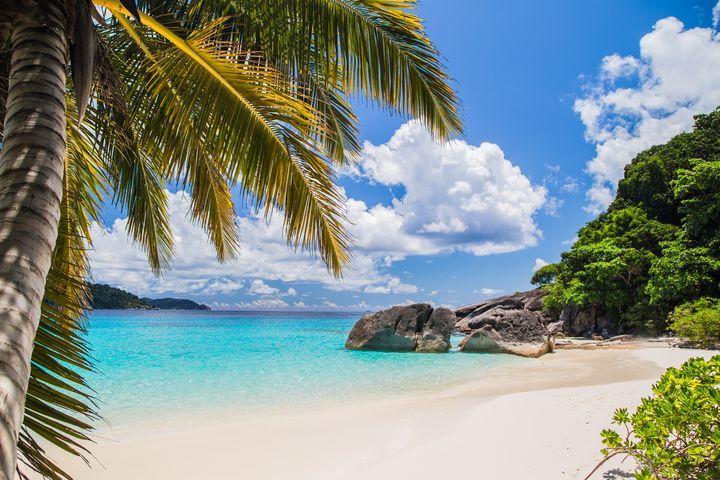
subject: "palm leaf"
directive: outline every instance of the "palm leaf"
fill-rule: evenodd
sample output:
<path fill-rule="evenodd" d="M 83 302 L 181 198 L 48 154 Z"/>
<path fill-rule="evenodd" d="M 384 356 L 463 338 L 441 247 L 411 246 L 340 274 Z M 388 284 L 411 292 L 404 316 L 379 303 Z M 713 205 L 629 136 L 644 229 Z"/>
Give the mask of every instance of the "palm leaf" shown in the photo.
<path fill-rule="evenodd" d="M 322 72 L 328 84 L 339 83 L 344 92 L 361 96 L 399 113 L 416 117 L 423 121 L 435 135 L 442 139 L 463 129 L 458 112 L 458 102 L 435 48 L 426 35 L 420 18 L 412 13 L 416 0 L 298 0 L 290 2 L 283 0 L 265 0 L 261 2 L 245 0 L 199 0 L 191 3 L 190 14 L 199 25 L 218 15 L 237 15 L 237 40 L 256 45 L 278 64 L 286 67 L 299 74 L 305 74 L 311 69 Z M 179 0 L 174 3 L 174 9 L 185 2 Z"/>
<path fill-rule="evenodd" d="M 196 191 L 195 180 L 188 173 L 198 169 L 192 164 L 199 159 L 213 159 L 231 183 L 238 181 L 244 199 L 258 206 L 263 205 L 267 214 L 279 208 L 286 217 L 286 234 L 291 245 L 311 250 L 316 247 L 331 270 L 338 274 L 348 258 L 349 241 L 343 227 L 342 198 L 334 185 L 332 169 L 324 159 L 326 152 L 319 150 L 313 141 L 329 124 L 322 112 L 313 107 L 317 100 L 306 96 L 308 90 L 268 63 L 260 53 L 241 50 L 237 45 L 216 39 L 225 25 L 222 19 L 184 37 L 144 15 L 142 22 L 171 43 L 162 44 L 149 32 L 136 28 L 127 35 L 117 34 L 112 45 L 133 40 L 149 59 L 130 78 L 142 78 L 130 86 L 135 107 L 133 114 L 147 130 L 139 136 L 159 140 L 158 151 L 163 151 L 174 171 Z"/>

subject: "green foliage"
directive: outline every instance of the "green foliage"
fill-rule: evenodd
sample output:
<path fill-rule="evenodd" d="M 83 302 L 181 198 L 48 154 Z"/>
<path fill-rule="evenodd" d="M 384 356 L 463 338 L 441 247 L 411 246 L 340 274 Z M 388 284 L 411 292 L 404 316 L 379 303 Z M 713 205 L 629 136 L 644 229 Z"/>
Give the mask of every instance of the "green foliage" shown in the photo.
<path fill-rule="evenodd" d="M 535 284 L 544 285 L 551 283 L 555 279 L 556 275 L 560 272 L 560 268 L 558 264 L 550 264 L 542 267 L 537 270 L 532 276 L 531 283 Z"/>
<path fill-rule="evenodd" d="M 720 248 L 720 161 L 705 161 L 698 159 L 692 159 L 690 169 L 682 169 L 677 172 L 677 177 L 673 184 L 675 198 L 681 201 L 678 210 L 682 217 L 682 223 L 688 239 L 699 244 L 704 244 L 717 254 Z"/>
<path fill-rule="evenodd" d="M 669 313 L 678 305 L 705 296 L 720 296 L 720 109 L 709 114 L 696 116 L 694 132 L 680 134 L 665 144 L 653 147 L 641 153 L 626 167 L 625 176 L 619 183 L 617 196 L 607 211 L 581 229 L 571 250 L 562 254 L 561 261 L 538 270 L 532 279 L 548 292 L 545 302 L 546 310 L 557 311 L 566 303 L 595 308 L 598 312 L 613 319 L 618 330 L 635 330 L 664 331 L 667 327 Z"/>
<path fill-rule="evenodd" d="M 712 298 L 702 298 L 693 302 L 689 302 L 678 307 L 674 310 L 670 317 L 672 322 L 670 328 L 680 336 L 687 339 L 692 343 L 700 347 L 713 348 L 720 346 L 720 299 Z"/>
<path fill-rule="evenodd" d="M 90 284 L 91 309 L 140 309 L 145 310 L 154 308 L 152 306 L 132 293 L 104 284 Z"/>
<path fill-rule="evenodd" d="M 678 300 L 697 298 L 704 295 L 713 295 L 718 293 L 717 277 L 720 270 L 720 258 L 713 255 L 708 247 L 701 246 L 695 247 L 689 247 L 687 242 L 679 241 L 662 243 L 663 248 L 661 256 L 657 257 L 653 262 L 649 272 L 650 278 L 645 290 L 649 295 L 651 303 L 658 305 L 676 305 Z"/>
<path fill-rule="evenodd" d="M 717 480 L 720 476 L 720 356 L 716 356 L 707 361 L 701 358 L 692 358 L 678 369 L 670 368 L 653 387 L 653 396 L 642 399 L 641 404 L 633 414 L 623 407 L 615 411 L 613 422 L 622 428 L 622 432 L 610 429 L 603 430 L 601 434 L 604 447 L 602 453 L 607 456 L 596 469 L 609 458 L 618 455 L 629 455 L 637 461 L 635 480 Z"/>

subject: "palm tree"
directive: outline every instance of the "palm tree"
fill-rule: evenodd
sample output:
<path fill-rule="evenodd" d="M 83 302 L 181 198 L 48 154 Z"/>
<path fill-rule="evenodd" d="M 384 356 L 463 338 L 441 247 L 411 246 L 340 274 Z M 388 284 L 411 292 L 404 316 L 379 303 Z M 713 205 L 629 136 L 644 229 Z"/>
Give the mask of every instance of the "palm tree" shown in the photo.
<path fill-rule="evenodd" d="M 220 260 L 232 258 L 239 244 L 230 189 L 241 191 L 244 201 L 270 215 L 281 212 L 289 245 L 318 253 L 336 276 L 348 261 L 350 240 L 344 227 L 343 198 L 334 183 L 335 168 L 356 157 L 360 150 L 355 117 L 346 98 L 357 94 L 386 109 L 420 118 L 440 140 L 461 129 L 455 97 L 419 18 L 410 12 L 415 0 L 149 0 L 137 6 L 130 0 L 0 0 L 0 109 L 2 150 L 0 154 L 0 480 L 13 478 L 17 456 L 31 468 L 50 478 L 69 478 L 41 449 L 37 436 L 79 456 L 96 412 L 80 371 L 92 368 L 84 338 L 82 315 L 87 303 L 86 279 L 90 223 L 100 222 L 99 209 L 106 194 L 128 214 L 128 234 L 147 251 L 150 264 L 158 272 L 170 266 L 173 247 L 166 209 L 166 185 L 178 185 L 191 191 L 191 215 L 205 228 Z M 69 63 L 73 75 L 65 78 Z"/>

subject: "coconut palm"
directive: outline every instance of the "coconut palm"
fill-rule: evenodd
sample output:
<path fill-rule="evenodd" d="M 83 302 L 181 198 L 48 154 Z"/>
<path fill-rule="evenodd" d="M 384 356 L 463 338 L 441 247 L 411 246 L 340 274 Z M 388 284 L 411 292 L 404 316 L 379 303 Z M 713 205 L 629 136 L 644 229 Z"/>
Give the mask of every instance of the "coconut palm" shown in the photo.
<path fill-rule="evenodd" d="M 192 217 L 206 230 L 220 260 L 232 258 L 239 244 L 231 192 L 235 188 L 249 206 L 283 216 L 288 245 L 318 253 L 336 276 L 348 261 L 350 240 L 344 226 L 343 197 L 334 184 L 335 168 L 359 154 L 356 122 L 347 97 L 355 94 L 389 110 L 420 118 L 440 140 L 460 129 L 455 97 L 419 18 L 411 13 L 414 0 L 153 0 L 140 3 L 125 0 L 0 0 L 0 109 L 2 150 L 0 154 L 0 480 L 14 477 L 19 447 L 21 461 L 48 478 L 69 478 L 44 452 L 38 437 L 81 457 L 95 414 L 92 395 L 80 372 L 93 368 L 83 334 L 83 312 L 87 305 L 87 252 L 91 222 L 101 223 L 99 211 L 106 196 L 128 214 L 127 233 L 147 252 L 150 264 L 157 273 L 170 265 L 173 247 L 165 194 L 168 185 L 190 190 Z"/>

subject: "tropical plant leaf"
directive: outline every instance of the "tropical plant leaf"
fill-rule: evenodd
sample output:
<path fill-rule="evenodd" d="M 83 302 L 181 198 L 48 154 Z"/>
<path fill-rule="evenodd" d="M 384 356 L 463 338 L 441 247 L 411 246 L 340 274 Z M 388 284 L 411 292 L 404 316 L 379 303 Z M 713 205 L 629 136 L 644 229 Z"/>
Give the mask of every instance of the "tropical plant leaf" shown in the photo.
<path fill-rule="evenodd" d="M 230 182 L 238 182 L 244 200 L 265 208 L 266 214 L 279 209 L 286 217 L 286 233 L 291 245 L 311 250 L 316 247 L 332 271 L 338 274 L 348 259 L 349 240 L 343 226 L 342 199 L 333 182 L 333 170 L 325 160 L 326 154 L 312 141 L 322 130 L 331 128 L 324 114 L 313 106 L 318 100 L 306 97 L 307 90 L 299 82 L 276 69 L 258 52 L 243 51 L 236 45 L 216 39 L 226 20 L 221 19 L 192 34 L 182 36 L 153 19 L 143 17 L 143 23 L 169 40 L 170 44 L 161 44 L 147 31 L 131 28 L 113 38 L 110 45 L 123 45 L 132 40 L 146 56 L 147 62 L 135 66 L 137 73 L 130 78 L 144 78 L 130 86 L 133 105 L 140 106 L 132 114 L 146 119 L 139 123 L 147 129 L 138 136 L 155 140 L 181 183 L 197 191 L 194 178 L 209 178 L 191 175 L 197 168 L 197 160 L 212 159 Z M 206 219 L 200 218 L 207 231 L 214 231 Z"/>
<path fill-rule="evenodd" d="M 221 15 L 236 15 L 236 40 L 257 46 L 279 65 L 284 66 L 301 75 L 313 70 L 321 72 L 328 83 L 339 84 L 344 92 L 359 95 L 401 114 L 413 116 L 424 122 L 433 133 L 442 139 L 463 129 L 458 110 L 458 102 L 435 47 L 425 34 L 421 19 L 412 13 L 416 0 L 300 0 L 289 2 L 282 0 L 267 0 L 260 2 L 240 0 L 196 0 L 190 7 L 190 13 L 198 24 Z M 183 2 L 179 0 L 174 3 L 176 9 Z"/>

